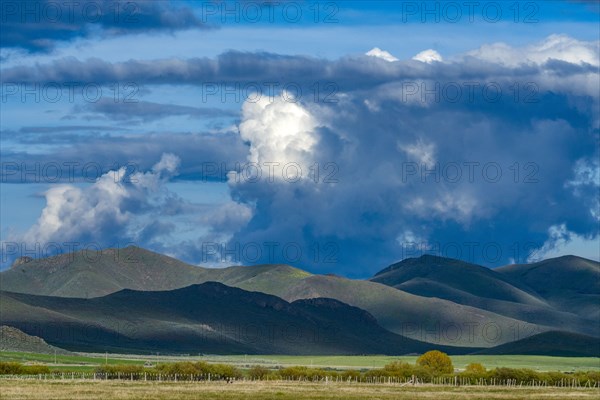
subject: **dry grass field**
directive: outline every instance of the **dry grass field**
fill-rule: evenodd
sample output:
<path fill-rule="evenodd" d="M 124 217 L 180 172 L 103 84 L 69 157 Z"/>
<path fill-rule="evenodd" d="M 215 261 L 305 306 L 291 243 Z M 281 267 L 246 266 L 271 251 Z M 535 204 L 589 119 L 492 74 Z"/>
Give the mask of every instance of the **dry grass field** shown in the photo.
<path fill-rule="evenodd" d="M 177 400 L 189 399 L 224 400 L 250 399 L 265 400 L 298 400 L 307 399 L 330 400 L 358 400 L 375 399 L 379 400 L 440 399 L 448 400 L 457 399 L 487 400 L 494 399 L 600 399 L 600 390 L 596 389 L 471 387 L 411 386 L 355 384 L 323 384 L 288 382 L 237 382 L 233 384 L 218 382 L 187 383 L 108 381 L 97 382 L 83 381 L 58 381 L 14 380 L 2 379 L 0 383 L 1 399 L 30 400 L 36 399 L 47 400 L 77 400 L 154 399 Z"/>

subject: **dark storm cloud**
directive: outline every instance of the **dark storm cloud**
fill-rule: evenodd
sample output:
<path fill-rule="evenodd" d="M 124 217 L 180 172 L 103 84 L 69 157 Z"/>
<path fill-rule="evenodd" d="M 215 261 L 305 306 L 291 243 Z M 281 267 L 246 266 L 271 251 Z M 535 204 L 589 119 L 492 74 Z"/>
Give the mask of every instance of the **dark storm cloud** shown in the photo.
<path fill-rule="evenodd" d="M 1 2 L 0 15 L 0 33 L 2 37 L 1 47 L 6 48 L 21 48 L 31 52 L 44 52 L 52 50 L 59 42 L 98 35 L 120 35 L 143 32 L 164 31 L 170 32 L 183 29 L 196 28 L 206 28 L 190 7 L 179 5 L 182 3 L 159 1 L 118 1 L 114 0 L 104 1 L 89 0 L 71 1 L 36 0 L 16 1 L 8 1 Z"/>
<path fill-rule="evenodd" d="M 597 158 L 598 133 L 592 129 L 595 112 L 575 109 L 566 95 L 556 99 L 543 96 L 531 108 L 507 98 L 490 106 L 479 98 L 475 107 L 469 104 L 434 103 L 426 107 L 389 100 L 380 103 L 377 110 L 367 107 L 361 97 L 333 106 L 326 112 L 328 128 L 320 131 L 320 144 L 313 160 L 321 164 L 334 161 L 338 169 L 337 183 L 331 185 L 308 182 L 293 184 L 282 182 L 270 184 L 243 183 L 233 188 L 234 197 L 256 204 L 256 213 L 248 225 L 235 235 L 231 243 L 264 243 L 276 237 L 281 249 L 286 243 L 300 244 L 305 256 L 300 262 L 315 271 L 332 271 L 363 277 L 398 259 L 430 252 L 493 266 L 506 263 L 512 258 L 522 262 L 546 241 L 548 227 L 567 221 L 569 228 L 579 234 L 598 235 L 598 222 L 590 214 L 590 198 L 563 186 L 575 176 L 574 163 L 581 158 Z M 433 162 L 421 161 L 405 151 L 421 141 L 433 145 Z M 324 246 L 333 242 L 337 248 L 335 262 L 313 261 L 315 246 Z M 265 252 L 262 262 L 291 262 L 281 251 L 274 260 Z M 469 164 L 473 167 L 473 180 L 469 176 Z M 313 108 L 316 115 L 324 110 Z"/>

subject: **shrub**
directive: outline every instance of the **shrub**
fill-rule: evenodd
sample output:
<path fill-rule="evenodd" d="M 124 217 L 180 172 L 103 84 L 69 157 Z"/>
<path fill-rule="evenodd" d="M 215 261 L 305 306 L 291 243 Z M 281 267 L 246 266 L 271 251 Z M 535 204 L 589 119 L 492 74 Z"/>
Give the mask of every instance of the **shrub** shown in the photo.
<path fill-rule="evenodd" d="M 203 368 L 202 364 L 209 365 L 205 363 L 179 362 L 177 363 L 166 363 L 158 364 L 155 368 L 156 372 L 160 374 L 171 375 L 199 375 L 204 373 L 207 368 Z"/>
<path fill-rule="evenodd" d="M 415 366 L 413 370 L 413 374 L 419 381 L 430 382 L 434 376 L 441 375 L 436 373 L 435 373 L 429 368 L 418 365 L 416 366 Z"/>
<path fill-rule="evenodd" d="M 211 364 L 204 362 L 179 362 L 175 363 L 165 363 L 157 365 L 156 370 L 157 373 L 169 375 L 180 375 L 183 377 L 191 375 L 200 375 L 205 376 L 209 374 L 211 375 L 211 379 L 223 379 L 240 378 L 242 375 L 240 371 L 234 366 L 222 364 Z"/>
<path fill-rule="evenodd" d="M 253 379 L 261 380 L 266 378 L 270 373 L 270 370 L 267 368 L 259 365 L 255 365 L 248 370 L 248 376 Z"/>
<path fill-rule="evenodd" d="M 32 365 L 30 366 L 24 366 L 24 374 L 34 375 L 41 374 L 48 374 L 51 372 L 49 367 L 44 365 Z"/>
<path fill-rule="evenodd" d="M 581 381 L 584 382 L 589 380 L 590 382 L 595 383 L 600 382 L 600 371 L 589 371 L 585 372 L 581 372 Z"/>
<path fill-rule="evenodd" d="M 488 374 L 485 367 L 479 363 L 472 363 L 467 365 L 464 371 L 459 374 L 460 377 L 464 379 L 466 378 L 472 384 L 476 383 L 481 379 L 488 379 Z"/>
<path fill-rule="evenodd" d="M 23 366 L 19 363 L 13 362 L 0 362 L 0 374 L 5 375 L 16 375 L 23 374 L 24 370 Z"/>
<path fill-rule="evenodd" d="M 16 362 L 0 362 L 0 375 L 29 375 L 46 374 L 50 373 L 49 367 L 42 365 L 36 365 L 26 366 Z"/>
<path fill-rule="evenodd" d="M 490 378 L 498 380 L 516 380 L 517 383 L 522 382 L 529 382 L 535 380 L 541 380 L 542 375 L 530 369 L 499 368 L 496 368 L 490 372 Z"/>
<path fill-rule="evenodd" d="M 409 364 L 404 362 L 397 361 L 392 363 L 385 365 L 383 369 L 384 373 L 383 376 L 389 376 L 403 378 L 408 378 L 415 374 L 415 368 Z"/>
<path fill-rule="evenodd" d="M 467 373 L 473 374 L 476 375 L 482 375 L 486 373 L 486 369 L 482 364 L 478 363 L 471 363 L 466 366 L 465 371 Z"/>
<path fill-rule="evenodd" d="M 308 368 L 306 367 L 286 367 L 288 368 L 284 368 L 280 371 L 280 375 L 285 379 L 307 379 L 309 374 L 308 373 Z"/>
<path fill-rule="evenodd" d="M 386 365 L 383 369 L 376 369 L 368 371 L 363 375 L 367 378 L 394 377 L 395 378 L 409 379 L 415 376 L 419 381 L 430 382 L 434 375 L 431 369 L 418 365 L 411 365 L 407 363 L 397 361 Z"/>
<path fill-rule="evenodd" d="M 235 367 L 231 365 L 223 364 L 209 364 L 209 372 L 219 378 L 223 379 L 240 378 L 242 377 L 242 373 Z"/>
<path fill-rule="evenodd" d="M 305 366 L 296 366 L 282 369 L 279 373 L 283 379 L 303 380 L 314 381 L 324 379 L 327 377 L 331 379 L 337 377 L 338 373 L 334 371 L 304 367 Z"/>
<path fill-rule="evenodd" d="M 425 368 L 435 375 L 448 374 L 453 373 L 454 369 L 452 362 L 449 356 L 445 353 L 441 352 L 437 350 L 426 352 L 417 359 L 417 365 Z"/>
<path fill-rule="evenodd" d="M 280 373 L 279 371 L 271 371 L 266 377 L 267 380 L 279 380 L 283 379 L 283 377 Z"/>

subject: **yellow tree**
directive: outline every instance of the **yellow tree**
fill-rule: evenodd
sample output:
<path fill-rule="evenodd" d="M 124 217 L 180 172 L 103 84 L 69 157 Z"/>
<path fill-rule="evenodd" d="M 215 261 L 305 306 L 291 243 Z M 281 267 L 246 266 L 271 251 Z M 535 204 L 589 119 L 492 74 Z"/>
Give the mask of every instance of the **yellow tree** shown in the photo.
<path fill-rule="evenodd" d="M 471 363 L 466 366 L 465 371 L 466 372 L 476 374 L 482 374 L 486 372 L 486 369 L 482 364 L 478 363 Z"/>
<path fill-rule="evenodd" d="M 441 352 L 437 350 L 426 352 L 417 359 L 417 364 L 432 371 L 435 374 L 453 373 L 454 369 L 452 362 L 449 356 L 445 353 Z"/>

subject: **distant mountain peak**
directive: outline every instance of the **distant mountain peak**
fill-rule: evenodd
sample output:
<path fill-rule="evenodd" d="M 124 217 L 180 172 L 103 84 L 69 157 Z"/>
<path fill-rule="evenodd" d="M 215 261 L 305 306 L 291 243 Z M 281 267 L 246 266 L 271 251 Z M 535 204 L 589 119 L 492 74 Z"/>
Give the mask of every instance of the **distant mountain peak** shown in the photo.
<path fill-rule="evenodd" d="M 374 275 L 375 277 L 404 267 L 425 266 L 429 265 L 444 266 L 468 266 L 473 264 L 460 260 L 431 254 L 424 254 L 418 257 L 414 257 L 406 258 L 385 268 Z"/>
<path fill-rule="evenodd" d="M 597 261 L 574 255 L 565 255 L 554 258 L 549 258 L 541 261 L 538 263 L 543 263 L 543 262 L 547 261 L 554 262 L 552 261 L 574 262 L 582 262 L 589 263 L 593 266 L 598 267 L 600 267 L 600 263 Z"/>

